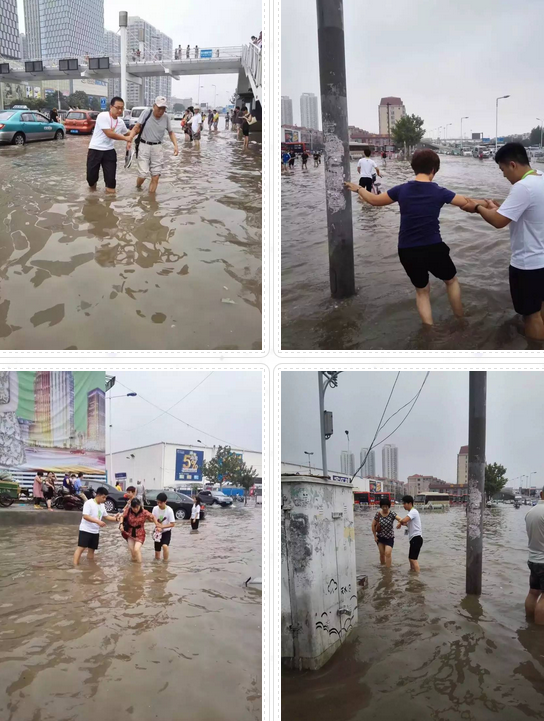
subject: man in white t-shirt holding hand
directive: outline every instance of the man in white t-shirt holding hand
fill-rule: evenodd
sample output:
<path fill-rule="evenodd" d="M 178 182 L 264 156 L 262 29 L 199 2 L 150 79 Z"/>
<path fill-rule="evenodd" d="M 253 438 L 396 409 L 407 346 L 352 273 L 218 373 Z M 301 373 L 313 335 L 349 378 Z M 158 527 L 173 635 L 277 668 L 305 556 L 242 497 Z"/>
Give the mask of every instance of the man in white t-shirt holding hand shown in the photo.
<path fill-rule="evenodd" d="M 108 112 L 103 112 L 98 115 L 88 151 L 87 162 L 87 181 L 92 191 L 96 189 L 100 168 L 102 168 L 107 193 L 115 193 L 116 183 L 117 156 L 114 147 L 114 141 L 119 140 L 127 142 L 127 150 L 130 150 L 132 138 L 122 118 L 124 110 L 124 101 L 119 97 L 113 97 L 110 102 L 110 108 Z"/>
<path fill-rule="evenodd" d="M 544 174 L 531 168 L 526 150 L 520 143 L 507 143 L 496 152 L 495 161 L 503 173 L 513 186 L 506 200 L 499 206 L 492 200 L 487 200 L 485 205 L 472 201 L 462 207 L 464 211 L 480 214 L 488 223 L 499 230 L 510 225 L 511 257 L 509 272 L 510 291 L 515 311 L 523 316 L 526 337 L 544 341 Z"/>
<path fill-rule="evenodd" d="M 172 508 L 166 504 L 167 498 L 166 493 L 162 492 L 157 495 L 157 504 L 152 511 L 152 515 L 158 520 L 162 527 L 162 533 L 158 528 L 153 531 L 153 536 L 155 547 L 155 559 L 160 561 L 161 553 L 161 548 L 163 552 L 164 561 L 168 561 L 169 555 L 169 547 L 171 539 L 171 530 L 175 525 L 175 516 Z"/>
<path fill-rule="evenodd" d="M 417 509 L 414 508 L 414 498 L 410 495 L 405 495 L 402 500 L 405 509 L 407 514 L 397 525 L 398 530 L 403 525 L 407 526 L 410 547 L 409 556 L 410 570 L 419 573 L 420 569 L 418 559 L 421 548 L 423 544 L 422 529 L 420 515 Z"/>
<path fill-rule="evenodd" d="M 361 157 L 357 165 L 357 170 L 360 174 L 359 185 L 364 188 L 370 193 L 372 190 L 372 186 L 377 173 L 381 177 L 379 169 L 374 161 L 370 158 L 371 152 L 369 148 L 364 148 L 364 157 Z"/>
<path fill-rule="evenodd" d="M 83 508 L 83 515 L 79 529 L 78 546 L 74 555 L 74 566 L 79 565 L 80 559 L 84 550 L 88 549 L 87 557 L 90 561 L 94 560 L 94 552 L 98 548 L 100 528 L 106 525 L 104 519 L 109 521 L 116 522 L 120 521 L 120 515 L 113 516 L 107 515 L 106 509 L 104 504 L 108 494 L 107 488 L 99 487 L 96 492 L 95 498 L 85 501 Z"/>

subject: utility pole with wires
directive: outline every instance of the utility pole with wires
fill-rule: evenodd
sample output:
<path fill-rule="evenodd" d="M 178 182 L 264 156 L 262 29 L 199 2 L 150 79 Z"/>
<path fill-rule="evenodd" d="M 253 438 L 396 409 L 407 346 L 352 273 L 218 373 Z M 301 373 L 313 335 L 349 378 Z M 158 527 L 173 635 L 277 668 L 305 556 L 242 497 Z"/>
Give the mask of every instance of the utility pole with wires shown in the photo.
<path fill-rule="evenodd" d="M 332 412 L 325 411 L 324 405 L 325 393 L 328 387 L 336 388 L 338 384 L 338 375 L 343 371 L 318 371 L 318 381 L 320 414 L 320 428 L 322 455 L 322 471 L 323 477 L 327 477 L 328 473 L 327 463 L 326 442 L 333 434 Z"/>
<path fill-rule="evenodd" d="M 467 541 L 466 564 L 466 593 L 470 595 L 480 595 L 482 586 L 483 521 L 483 516 L 485 497 L 485 464 L 486 428 L 486 371 L 471 371 L 469 377 L 469 435 L 468 472 L 469 497 L 467 507 Z"/>

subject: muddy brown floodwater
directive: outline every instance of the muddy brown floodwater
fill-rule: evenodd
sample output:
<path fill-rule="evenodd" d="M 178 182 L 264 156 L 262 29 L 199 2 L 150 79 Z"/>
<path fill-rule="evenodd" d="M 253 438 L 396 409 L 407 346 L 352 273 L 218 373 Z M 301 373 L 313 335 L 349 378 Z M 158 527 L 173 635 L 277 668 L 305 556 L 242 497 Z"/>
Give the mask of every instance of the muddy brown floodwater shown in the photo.
<path fill-rule="evenodd" d="M 284 672 L 282 682 L 282 721 L 367 721 L 371 719 L 415 721 L 520 721 L 544 719 L 544 629 L 525 620 L 524 603 L 529 584 L 524 516 L 529 509 L 503 506 L 485 511 L 483 593 L 480 598 L 465 596 L 466 515 L 464 509 L 453 509 L 447 513 L 422 513 L 424 543 L 420 557 L 421 575 L 411 574 L 408 569 L 408 541 L 402 532 L 396 530 L 392 569 L 381 568 L 370 528 L 371 513 L 355 516 L 357 572 L 368 575 L 369 586 L 358 606 L 358 626 L 340 650 L 319 672 Z"/>
<path fill-rule="evenodd" d="M 232 131 L 204 132 L 200 153 L 184 142 L 179 122 L 174 122 L 181 154 L 175 159 L 170 141 L 165 144 L 166 165 L 154 200 L 146 190 L 136 191 L 136 163 L 128 170 L 123 169 L 124 143 L 117 143 L 118 165 L 116 197 L 106 197 L 101 177 L 97 193 L 90 193 L 84 176 L 89 137 L 68 137 L 63 141 L 37 142 L 22 147 L 0 146 L 0 349 L 261 349 L 261 145 L 253 142 L 245 153 Z"/>
<path fill-rule="evenodd" d="M 77 542 L 78 526 L 3 527 L 0 532 L 0 718 L 4 721 L 142 721 L 183 719 L 187 721 L 261 721 L 261 592 L 243 585 L 249 576 L 261 576 L 261 507 L 210 510 L 199 534 L 191 535 L 189 522 L 179 522 L 172 534 L 170 562 L 156 562 L 149 532 L 144 545 L 142 567 L 130 562 L 125 542 L 114 523 L 103 529 L 94 566 L 84 558 L 76 570 L 70 565 Z"/>
<path fill-rule="evenodd" d="M 443 206 L 440 219 L 442 237 L 450 247 L 461 284 L 465 318 L 460 321 L 452 316 L 443 283 L 431 277 L 434 327 L 423 329 L 415 304 L 415 292 L 398 258 L 397 248 L 400 217 L 398 204 L 377 208 L 352 197 L 355 267 L 357 295 L 341 302 L 330 298 L 326 210 L 323 166 L 302 172 L 299 161 L 294 173 L 282 175 L 282 347 L 287 350 L 314 349 L 339 350 L 409 350 L 544 349 L 544 343 L 526 340 L 521 318 L 514 313 L 509 291 L 508 270 L 510 255 L 509 229 L 496 230 L 480 218 L 450 206 Z M 440 185 L 473 197 L 505 199 L 512 187 L 492 160 L 482 161 L 467 157 L 441 156 L 441 167 L 435 181 Z M 383 170 L 384 190 L 414 178 L 409 162 L 375 160 Z M 358 179 L 355 160 L 351 165 L 351 179 Z M 537 163 L 534 167 L 542 171 L 544 165 Z"/>

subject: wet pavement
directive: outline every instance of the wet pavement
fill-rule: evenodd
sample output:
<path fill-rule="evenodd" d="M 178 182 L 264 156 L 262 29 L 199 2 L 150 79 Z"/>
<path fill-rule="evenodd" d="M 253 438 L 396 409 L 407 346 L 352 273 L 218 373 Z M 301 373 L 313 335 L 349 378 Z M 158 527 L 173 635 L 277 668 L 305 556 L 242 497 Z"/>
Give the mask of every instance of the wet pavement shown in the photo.
<path fill-rule="evenodd" d="M 346 643 L 322 669 L 316 672 L 282 672 L 282 721 L 319 721 L 327 719 L 354 721 L 401 719 L 408 721 L 524 721 L 544 718 L 544 627 L 526 621 L 524 603 L 529 584 L 524 516 L 530 507 L 486 509 L 484 525 L 483 595 L 479 598 L 465 596 L 466 519 L 464 509 L 453 509 L 446 513 L 422 513 L 424 543 L 420 557 L 420 576 L 408 572 L 408 538 L 396 530 L 392 569 L 381 568 L 370 528 L 373 513 L 356 514 L 357 572 L 368 575 L 369 585 L 359 603 L 359 624 Z"/>
<path fill-rule="evenodd" d="M 4 721 L 91 721 L 98 719 L 140 721 L 182 719 L 192 721 L 261 721 L 261 592 L 243 585 L 249 576 L 261 576 L 261 507 L 226 509 L 211 509 L 198 534 L 191 534 L 189 522 L 179 522 L 173 531 L 169 563 L 155 561 L 150 531 L 143 547 L 143 566 L 133 564 L 115 523 L 102 530 L 95 565 L 84 557 L 78 569 L 71 564 L 77 542 L 78 526 L 53 527 L 3 528 L 0 532 L 0 718 Z"/>
<path fill-rule="evenodd" d="M 123 166 L 125 143 L 116 143 L 118 157 L 117 194 L 107 198 L 101 177 L 96 194 L 89 191 L 85 178 L 86 156 L 90 137 L 67 137 L 65 141 L 36 142 L 22 147 L 0 146 L 0 349 L 196 349 L 261 349 L 261 145 L 253 141 L 246 152 L 232 131 L 221 130 L 211 135 L 205 129 L 200 152 L 184 141 L 179 121 L 174 122 L 181 154 L 175 159 L 170 141 L 165 144 L 166 164 L 155 199 L 145 190 L 136 191 L 136 163 L 127 171 Z"/>
<path fill-rule="evenodd" d="M 457 267 L 466 317 L 458 321 L 452 315 L 443 283 L 431 277 L 434 328 L 423 328 L 415 304 L 415 292 L 398 259 L 397 248 L 400 217 L 398 203 L 377 209 L 352 196 L 357 296 L 341 301 L 330 299 L 327 233 L 323 165 L 303 173 L 299 161 L 293 174 L 282 174 L 282 345 L 283 349 L 413 350 L 543 349 L 543 343 L 525 340 L 521 318 L 514 313 L 509 291 L 508 270 L 510 256 L 509 229 L 496 230 L 481 219 L 450 206 L 443 206 L 440 219 L 442 237 L 451 249 L 451 256 Z M 442 155 L 436 183 L 462 194 L 504 200 L 511 188 L 494 161 Z M 375 160 L 383 171 L 383 191 L 414 178 L 409 162 Z M 354 160 L 351 166 L 351 178 L 358 179 Z M 544 172 L 544 164 L 537 163 L 533 166 Z"/>

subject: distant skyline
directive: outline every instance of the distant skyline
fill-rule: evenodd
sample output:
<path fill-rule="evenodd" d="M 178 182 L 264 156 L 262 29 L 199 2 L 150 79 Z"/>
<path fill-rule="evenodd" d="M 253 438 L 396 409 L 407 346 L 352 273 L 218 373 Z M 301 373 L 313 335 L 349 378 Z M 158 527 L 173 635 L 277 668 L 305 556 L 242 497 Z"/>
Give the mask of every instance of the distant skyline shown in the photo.
<path fill-rule="evenodd" d="M 449 123 L 448 138 L 460 137 L 460 117 L 469 116 L 463 123 L 464 134 L 483 132 L 486 137 L 495 136 L 495 98 L 509 94 L 511 98 L 500 101 L 499 136 L 528 132 L 539 124 L 536 117 L 544 117 L 544 101 L 541 91 L 541 80 L 544 61 L 541 49 L 541 0 L 520 0 L 514 5 L 508 0 L 460 0 L 454 5 L 427 0 L 383 0 L 378 4 L 353 0 L 344 0 L 344 18 L 349 124 L 378 134 L 378 106 L 381 98 L 389 95 L 402 97 L 408 115 L 415 114 L 423 118 L 427 136 L 434 129 Z M 281 93 L 294 99 L 294 124 L 302 124 L 297 100 L 303 92 L 314 92 L 318 97 L 321 120 L 316 10 L 315 0 L 299 0 L 282 13 L 281 42 Z"/>
<path fill-rule="evenodd" d="M 399 480 L 406 482 L 408 476 L 415 474 L 434 476 L 450 483 L 457 483 L 457 455 L 462 445 L 468 444 L 468 371 L 432 371 L 413 410 L 404 423 L 385 443 L 392 443 L 398 447 Z M 544 373 L 523 371 L 490 371 L 488 375 L 487 410 L 487 463 L 496 462 L 506 466 L 508 480 L 537 471 L 531 478 L 533 484 L 544 486 L 544 470 L 541 463 L 541 445 L 544 432 Z M 338 376 L 338 388 L 327 390 L 325 408 L 334 414 L 333 422 L 334 434 L 327 442 L 328 470 L 340 472 L 340 454 L 346 447 L 345 429 L 350 433 L 350 447 L 356 451 L 356 468 L 360 448 L 369 447 L 397 372 L 347 371 Z M 307 465 L 306 451 L 313 453 L 312 467 L 321 467 L 321 455 L 317 377 L 317 371 L 283 371 L 282 377 L 281 461 Z M 414 397 L 420 387 L 425 375 L 423 371 L 405 371 L 400 374 L 386 418 Z M 381 441 L 401 422 L 408 408 L 393 418 L 376 439 Z M 376 454 L 380 456 L 383 444 L 376 446 Z"/>

